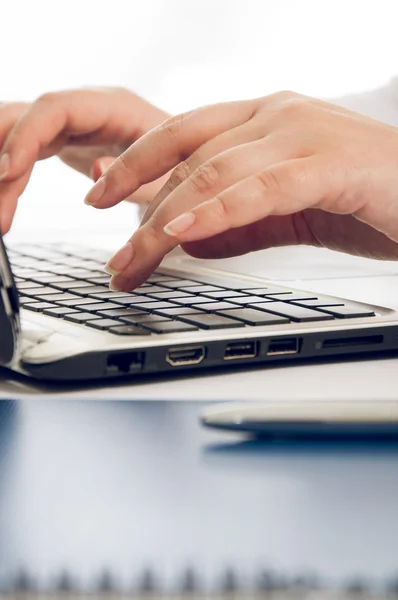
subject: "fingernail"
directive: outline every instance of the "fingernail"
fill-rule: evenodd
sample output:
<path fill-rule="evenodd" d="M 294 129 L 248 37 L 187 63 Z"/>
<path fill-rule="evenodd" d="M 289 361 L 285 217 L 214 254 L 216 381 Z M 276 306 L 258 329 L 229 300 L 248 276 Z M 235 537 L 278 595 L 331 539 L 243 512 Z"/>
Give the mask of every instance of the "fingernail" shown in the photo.
<path fill-rule="evenodd" d="M 101 177 L 95 184 L 88 193 L 85 198 L 84 203 L 91 206 L 95 206 L 101 199 L 104 194 L 106 186 L 106 182 L 105 178 Z"/>
<path fill-rule="evenodd" d="M 113 291 L 118 292 L 116 291 L 121 291 L 117 285 L 115 284 L 114 279 L 113 277 L 110 281 L 109 286 L 110 290 Z"/>
<path fill-rule="evenodd" d="M 10 159 L 8 154 L 6 152 L 0 159 L 0 181 L 6 177 L 9 171 L 10 163 Z"/>
<path fill-rule="evenodd" d="M 165 233 L 171 236 L 175 236 L 186 231 L 193 225 L 196 220 L 196 215 L 190 211 L 189 213 L 185 213 L 181 215 L 167 224 L 164 228 Z"/>
<path fill-rule="evenodd" d="M 134 250 L 132 244 L 128 242 L 111 258 L 105 266 L 105 271 L 112 275 L 117 275 L 123 271 L 131 262 L 134 256 Z"/>

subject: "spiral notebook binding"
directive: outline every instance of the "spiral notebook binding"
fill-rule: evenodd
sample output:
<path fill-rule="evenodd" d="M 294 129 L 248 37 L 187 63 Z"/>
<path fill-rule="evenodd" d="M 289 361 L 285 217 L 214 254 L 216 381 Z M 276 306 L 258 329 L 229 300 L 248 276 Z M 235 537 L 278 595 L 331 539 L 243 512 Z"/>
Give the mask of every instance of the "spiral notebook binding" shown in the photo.
<path fill-rule="evenodd" d="M 337 587 L 328 586 L 316 575 L 305 573 L 287 577 L 267 569 L 261 571 L 246 585 L 241 585 L 244 579 L 238 569 L 226 568 L 217 579 L 214 585 L 208 586 L 192 566 L 188 566 L 180 573 L 172 590 L 164 590 L 160 579 L 154 569 L 148 568 L 139 573 L 134 585 L 130 589 L 126 589 L 118 584 L 117 576 L 109 570 L 104 570 L 87 589 L 81 590 L 74 575 L 65 570 L 58 575 L 49 586 L 40 585 L 34 576 L 22 569 L 8 578 L 0 579 L 0 600 L 8 600 L 157 600 L 323 600 L 398 600 L 398 576 L 390 578 L 382 587 L 362 577 L 353 578 L 343 586 Z"/>

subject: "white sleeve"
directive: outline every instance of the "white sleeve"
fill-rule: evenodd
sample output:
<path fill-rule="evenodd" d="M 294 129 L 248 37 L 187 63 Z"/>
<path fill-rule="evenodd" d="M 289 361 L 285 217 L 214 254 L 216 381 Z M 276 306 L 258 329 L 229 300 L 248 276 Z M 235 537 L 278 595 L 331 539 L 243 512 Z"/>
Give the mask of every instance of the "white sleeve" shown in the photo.
<path fill-rule="evenodd" d="M 398 77 L 394 77 L 385 85 L 377 89 L 356 94 L 344 96 L 336 99 L 330 100 L 334 103 L 344 107 L 361 113 L 371 117 L 390 124 L 396 126 L 398 125 Z"/>

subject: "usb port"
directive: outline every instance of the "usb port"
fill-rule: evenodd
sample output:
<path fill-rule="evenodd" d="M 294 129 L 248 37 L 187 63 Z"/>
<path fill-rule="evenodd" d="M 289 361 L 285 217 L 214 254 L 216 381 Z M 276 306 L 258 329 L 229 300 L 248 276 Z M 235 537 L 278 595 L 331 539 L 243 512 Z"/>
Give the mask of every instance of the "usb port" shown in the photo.
<path fill-rule="evenodd" d="M 295 354 L 299 353 L 301 344 L 300 338 L 275 338 L 270 341 L 268 348 L 267 355 L 272 356 L 282 355 Z"/>
<path fill-rule="evenodd" d="M 226 346 L 224 357 L 224 360 L 230 360 L 256 357 L 258 353 L 258 342 L 240 342 L 238 343 L 231 343 Z"/>

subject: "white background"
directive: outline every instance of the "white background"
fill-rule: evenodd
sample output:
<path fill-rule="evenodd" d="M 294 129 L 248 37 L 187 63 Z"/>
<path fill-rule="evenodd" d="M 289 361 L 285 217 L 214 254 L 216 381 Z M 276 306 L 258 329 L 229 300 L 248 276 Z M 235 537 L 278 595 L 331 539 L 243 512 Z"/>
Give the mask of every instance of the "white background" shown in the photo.
<path fill-rule="evenodd" d="M 0 100 L 32 100 L 45 91 L 92 85 L 120 85 L 127 86 L 171 112 L 182 111 L 204 103 L 264 95 L 280 89 L 289 89 L 320 97 L 331 97 L 378 87 L 387 82 L 398 70 L 397 3 L 393 0 L 363 1 L 355 0 L 129 0 L 1 0 L 0 73 Z M 119 230 L 121 243 L 136 223 L 136 209 L 128 205 L 100 212 L 83 205 L 82 200 L 90 184 L 89 180 L 69 170 L 54 158 L 37 166 L 27 191 L 21 199 L 13 232 L 47 230 L 64 236 L 81 236 L 83 231 L 104 232 L 111 228 Z"/>

